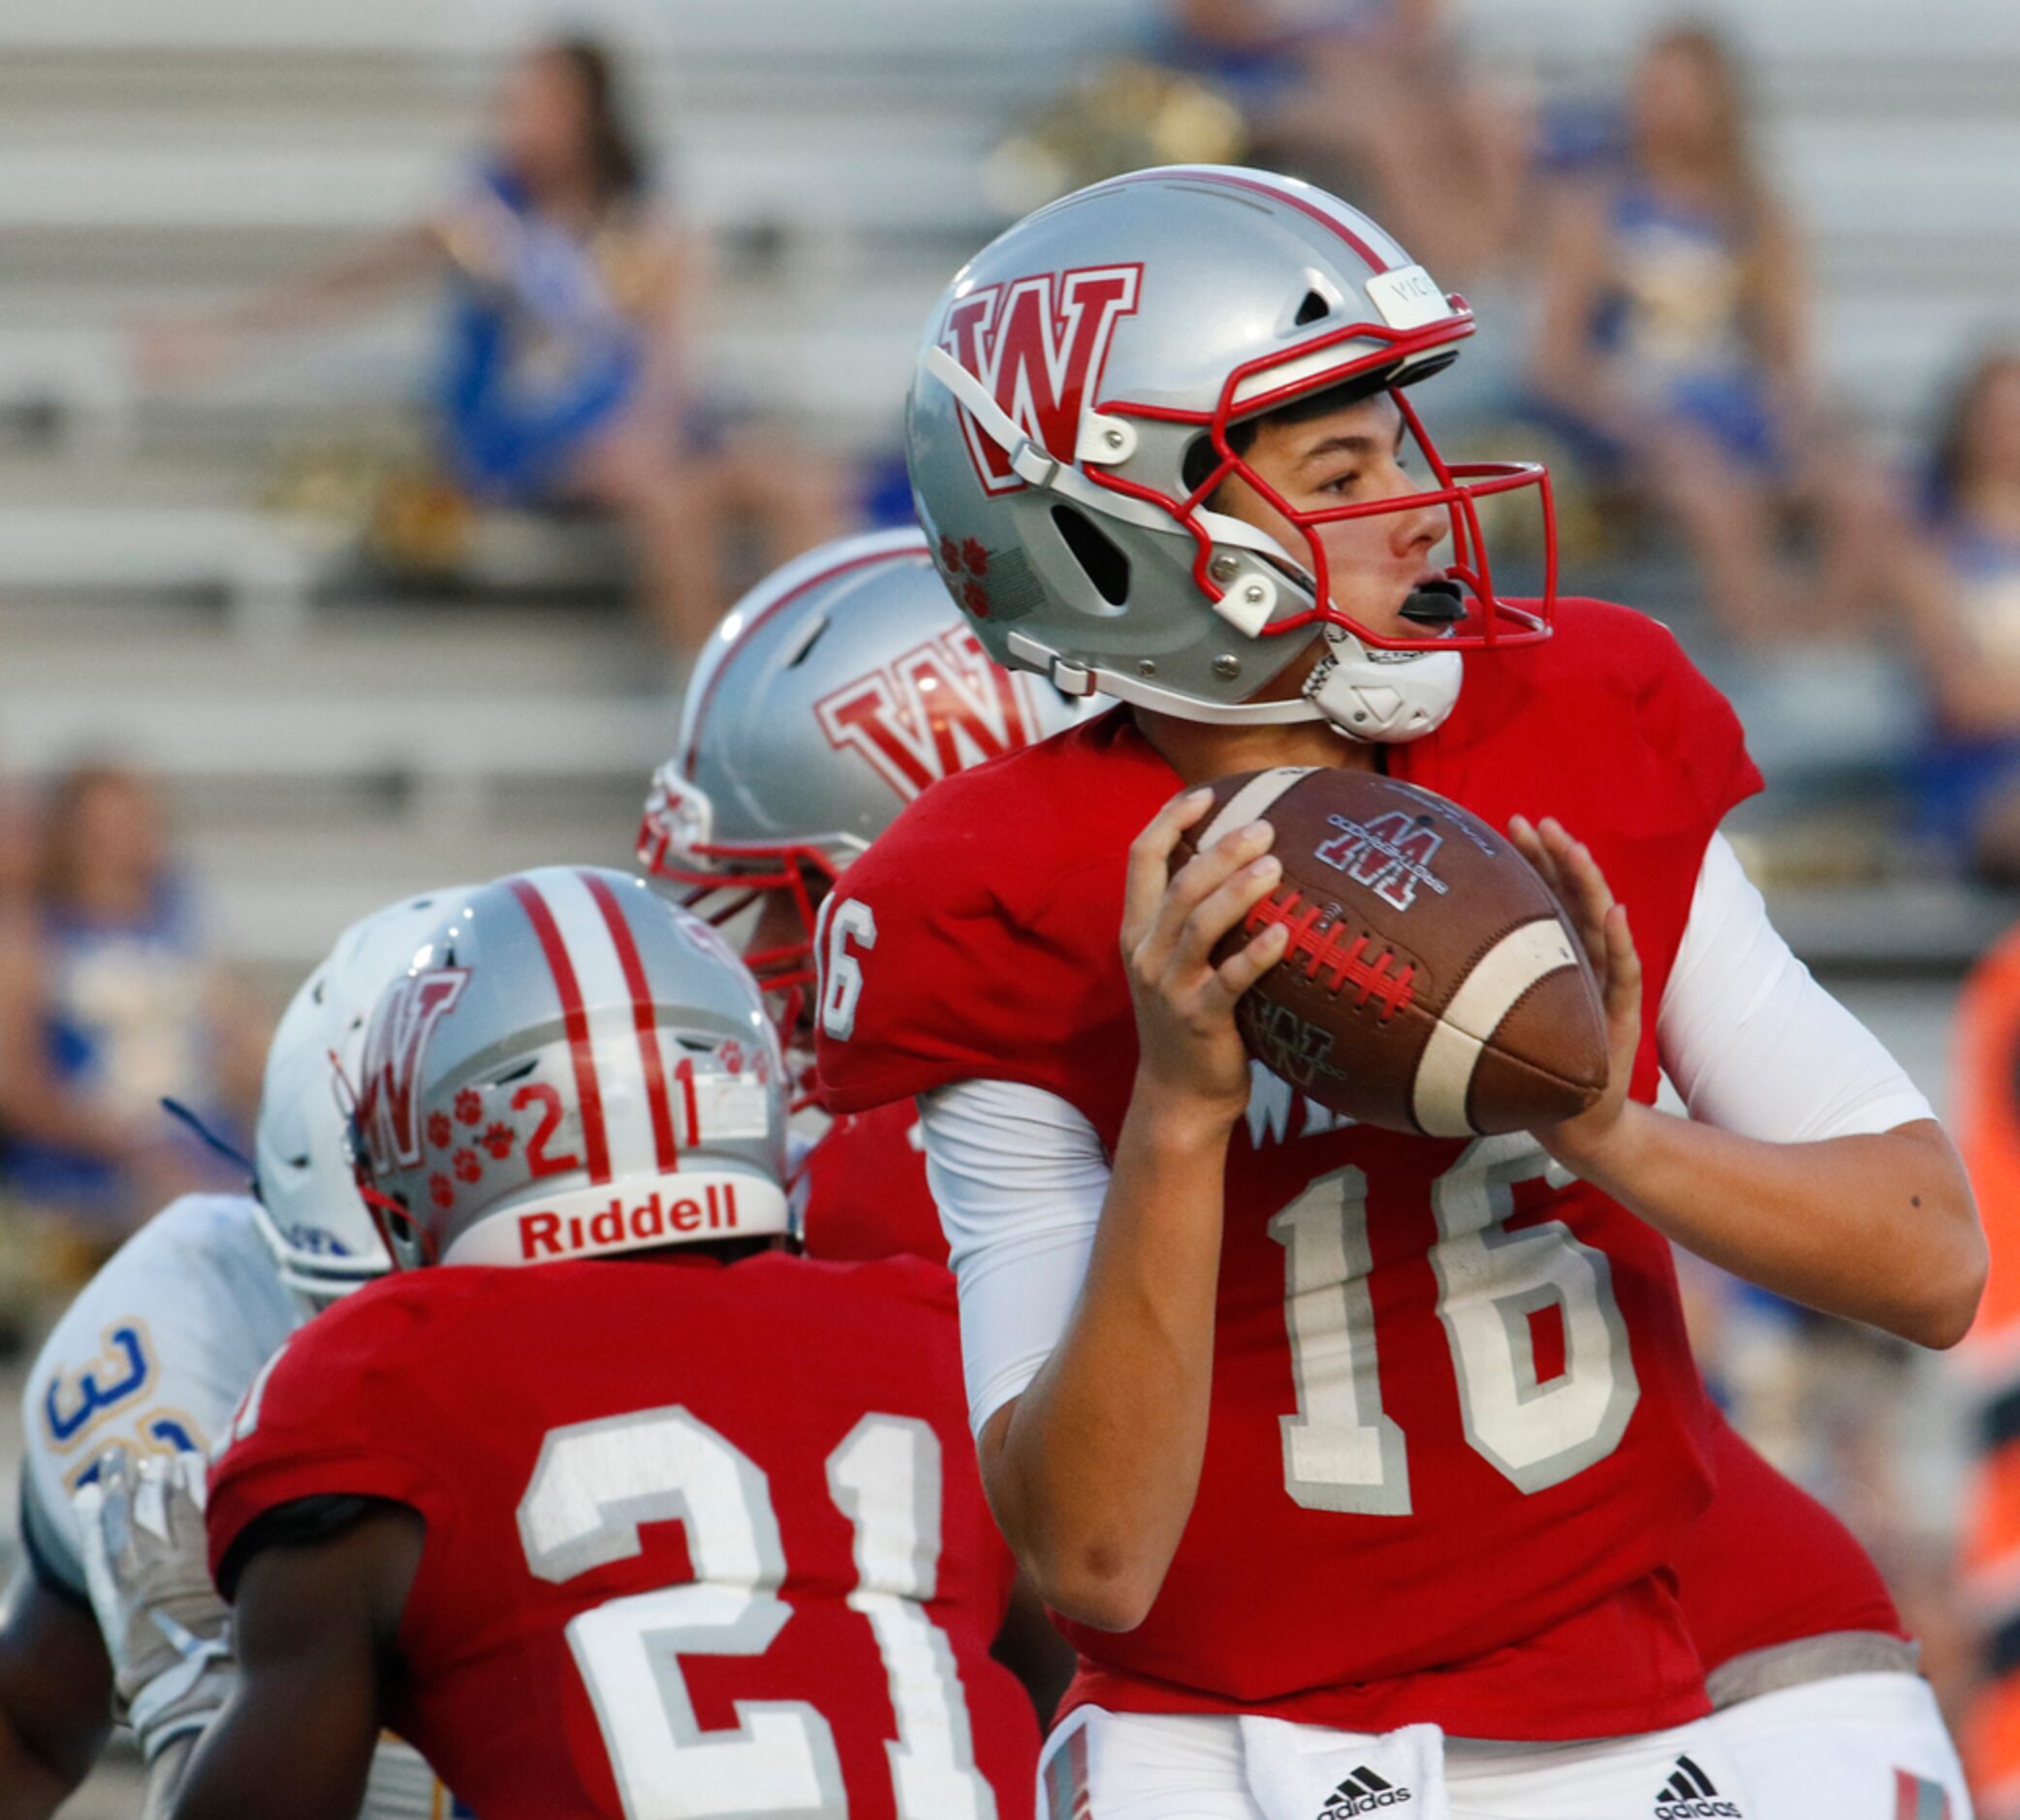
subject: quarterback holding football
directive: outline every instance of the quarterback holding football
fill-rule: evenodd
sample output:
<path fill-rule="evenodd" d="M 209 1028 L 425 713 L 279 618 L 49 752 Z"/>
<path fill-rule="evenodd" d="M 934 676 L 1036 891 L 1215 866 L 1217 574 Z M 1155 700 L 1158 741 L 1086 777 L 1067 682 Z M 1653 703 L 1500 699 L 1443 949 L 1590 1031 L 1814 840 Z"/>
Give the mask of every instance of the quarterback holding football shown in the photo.
<path fill-rule="evenodd" d="M 1986 1263 L 1969 1185 L 1949 1143 L 1894 1061 L 1793 959 L 1718 830 L 1759 781 L 1732 712 L 1660 625 L 1626 608 L 1558 592 L 1547 475 L 1533 463 L 1448 464 L 1414 405 L 1474 323 L 1375 222 L 1320 190 L 1260 172 L 1186 166 L 1131 173 L 1062 199 L 1014 226 L 957 273 L 927 327 L 906 417 L 913 493 L 943 581 L 993 657 L 1120 706 L 926 792 L 838 882 L 823 909 L 817 1032 L 822 1091 L 842 1114 L 913 1097 L 957 1274 L 970 1422 L 995 1518 L 1082 1657 L 1040 1775 L 1050 1815 L 1304 1820 L 1393 1808 L 1464 1820 L 1967 1813 L 1955 1758 L 1878 1577 L 1843 1528 L 1722 1428 L 1695 1372 L 1678 1305 L 1672 1241 L 1782 1294 L 1931 1346 L 1954 1344 L 1972 1320 Z M 1512 842 L 1562 904 L 1504 955 L 1459 955 L 1463 977 L 1392 982 L 1339 1017 L 1400 1015 L 1407 991 L 1447 1008 L 1393 1086 L 1396 1116 L 1366 1123 L 1252 1060 L 1235 1007 L 1273 965 L 1319 965 L 1283 898 L 1330 862 L 1285 844 L 1301 778 L 1330 769 L 1377 773 L 1461 805 L 1438 838 Z M 1456 954 L 1466 868 L 1404 823 L 1372 830 L 1334 810 L 1348 840 L 1317 915 Z M 1567 968 L 1589 969 L 1604 1065 L 1530 1130 L 1476 1114 L 1525 993 Z M 1489 551 L 1487 501 L 1537 513 L 1547 563 L 1538 598 L 1504 594 Z M 1666 1071 L 1689 1115 L 1654 1107 Z"/>

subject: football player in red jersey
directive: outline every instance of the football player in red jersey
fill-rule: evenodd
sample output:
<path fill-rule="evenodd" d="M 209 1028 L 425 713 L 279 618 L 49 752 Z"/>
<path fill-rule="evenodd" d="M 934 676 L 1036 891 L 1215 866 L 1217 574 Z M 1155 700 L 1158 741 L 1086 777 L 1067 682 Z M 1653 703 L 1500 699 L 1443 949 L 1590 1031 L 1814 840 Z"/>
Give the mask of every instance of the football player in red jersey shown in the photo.
<path fill-rule="evenodd" d="M 654 776 L 642 820 L 637 856 L 646 874 L 734 938 L 769 995 L 790 1064 L 808 1088 L 794 1109 L 794 1188 L 808 1254 L 842 1261 L 906 1254 L 945 1262 L 946 1244 L 925 1177 L 917 1115 L 902 1101 L 831 1118 L 810 1101 L 814 920 L 835 877 L 936 779 L 1025 747 L 1071 725 L 1099 703 L 1063 695 L 1042 677 L 1004 670 L 992 661 L 950 602 L 916 528 L 836 539 L 785 566 L 739 601 L 707 643 L 685 700 L 676 750 Z"/>
<path fill-rule="evenodd" d="M 1051 1742 L 1045 1783 L 1056 1815 L 1373 1813 L 1400 1791 L 1457 1816 L 1765 1813 L 1715 1728 L 1673 1572 L 1713 1489 L 1714 1422 L 1686 1346 L 1667 1244 L 1672 1239 L 1786 1294 L 1936 1345 L 1962 1334 L 1983 1277 L 1982 1240 L 1955 1155 L 1896 1066 L 1788 956 L 1716 830 L 1758 782 L 1730 711 L 1657 623 L 1603 602 L 1562 600 L 1508 601 L 1495 587 L 1477 501 L 1548 486 L 1522 464 L 1454 470 L 1437 455 L 1404 388 L 1445 363 L 1472 322 L 1370 220 L 1317 190 L 1262 173 L 1188 167 L 1115 179 L 1038 212 L 963 268 L 928 329 L 907 423 L 915 491 L 943 574 L 992 654 L 1128 706 L 926 795 L 839 883 L 824 913 L 819 1029 L 822 1086 L 843 1112 L 919 1094 L 931 1173 L 960 1271 L 971 1420 L 996 1517 L 1084 1654 L 1072 1712 Z M 1614 1078 L 1585 1116 L 1542 1133 L 1440 1141 L 1343 1123 L 1247 1063 L 1229 1007 L 1281 948 L 1267 932 L 1216 970 L 1209 950 L 1275 883 L 1266 829 L 1239 830 L 1167 882 L 1167 862 L 1215 775 L 1314 764 L 1380 767 L 1501 823 L 1562 891 L 1605 981 Z M 1862 1777 L 1850 1812 L 1895 1813 L 1904 1777 L 1963 1801 L 1933 1710 L 1896 1656 L 1849 1663 L 1901 1695 L 1884 1734 L 1833 1741 Z M 1831 1604 L 1870 1639 L 1889 1620 L 1849 1582 Z M 1690 1119 L 1652 1110 L 1659 1067 L 1684 1089 Z"/>
<path fill-rule="evenodd" d="M 961 1434 L 952 1284 L 944 1271 L 910 1259 L 842 1267 L 784 1254 L 782 1064 L 757 986 L 710 928 L 619 873 L 549 867 L 473 893 L 378 1003 L 357 1109 L 367 1194 L 400 1270 L 302 1330 L 254 1384 L 208 1487 L 212 1571 L 237 1607 L 239 1687 L 192 1762 L 177 1816 L 349 1815 L 377 1727 L 393 1717 L 474 1809 L 494 1819 L 628 1815 L 1028 1816 L 1036 1734 L 1025 1693 L 989 1657 L 1009 1577 Z"/>

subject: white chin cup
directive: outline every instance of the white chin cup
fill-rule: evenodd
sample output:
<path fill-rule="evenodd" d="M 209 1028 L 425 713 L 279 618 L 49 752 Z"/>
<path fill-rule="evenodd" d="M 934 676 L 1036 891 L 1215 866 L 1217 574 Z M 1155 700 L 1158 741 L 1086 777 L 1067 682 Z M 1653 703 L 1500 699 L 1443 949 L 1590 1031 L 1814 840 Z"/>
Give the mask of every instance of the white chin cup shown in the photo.
<path fill-rule="evenodd" d="M 1323 631 L 1327 648 L 1306 681 L 1303 694 L 1341 735 L 1360 741 L 1386 743 L 1408 741 L 1433 732 L 1448 717 L 1457 701 L 1463 678 L 1463 659 L 1458 651 L 1394 650 L 1371 647 L 1345 629 L 1328 624 Z"/>

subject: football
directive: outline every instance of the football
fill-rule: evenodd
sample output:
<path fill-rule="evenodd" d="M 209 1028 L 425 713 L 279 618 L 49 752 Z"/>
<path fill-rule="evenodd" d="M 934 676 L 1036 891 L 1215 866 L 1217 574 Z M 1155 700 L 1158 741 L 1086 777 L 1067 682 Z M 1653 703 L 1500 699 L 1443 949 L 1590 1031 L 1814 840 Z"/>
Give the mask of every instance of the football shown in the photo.
<path fill-rule="evenodd" d="M 1180 842 L 1173 868 L 1252 821 L 1274 826 L 1281 878 L 1215 950 L 1217 963 L 1275 922 L 1287 926 L 1291 943 L 1283 957 L 1242 996 L 1236 1019 L 1251 1055 L 1322 1106 L 1367 1124 L 1436 1137 L 1464 1137 L 1543 1126 L 1591 1107 L 1605 1085 L 1608 1051 L 1596 978 L 1553 892 L 1504 835 L 1442 796 L 1357 769 L 1278 769 L 1224 777 L 1214 784 L 1214 807 Z"/>

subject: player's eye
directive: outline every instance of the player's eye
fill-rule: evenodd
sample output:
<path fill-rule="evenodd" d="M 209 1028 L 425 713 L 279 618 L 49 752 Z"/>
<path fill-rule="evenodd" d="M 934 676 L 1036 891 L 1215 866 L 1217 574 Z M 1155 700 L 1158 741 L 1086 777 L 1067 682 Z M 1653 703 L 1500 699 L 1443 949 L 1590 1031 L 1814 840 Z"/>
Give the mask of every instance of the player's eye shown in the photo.
<path fill-rule="evenodd" d="M 1362 478 L 1361 469 L 1352 466 L 1319 483 L 1316 491 L 1343 497 L 1351 493 Z"/>

